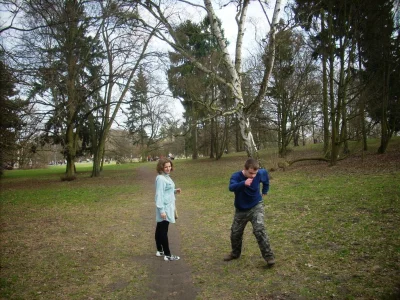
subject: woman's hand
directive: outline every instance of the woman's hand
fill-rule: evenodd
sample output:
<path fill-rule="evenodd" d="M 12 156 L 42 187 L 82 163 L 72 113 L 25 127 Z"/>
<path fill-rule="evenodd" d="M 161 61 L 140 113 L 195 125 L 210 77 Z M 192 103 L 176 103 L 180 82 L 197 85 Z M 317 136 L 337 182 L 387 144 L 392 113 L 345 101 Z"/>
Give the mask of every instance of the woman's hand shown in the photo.
<path fill-rule="evenodd" d="M 176 190 L 175 188 L 175 193 L 178 194 L 182 193 L 181 192 L 181 188 L 177 188 Z"/>
<path fill-rule="evenodd" d="M 164 220 L 168 219 L 167 218 L 167 214 L 164 212 L 165 213 L 161 213 L 161 218 Z"/>

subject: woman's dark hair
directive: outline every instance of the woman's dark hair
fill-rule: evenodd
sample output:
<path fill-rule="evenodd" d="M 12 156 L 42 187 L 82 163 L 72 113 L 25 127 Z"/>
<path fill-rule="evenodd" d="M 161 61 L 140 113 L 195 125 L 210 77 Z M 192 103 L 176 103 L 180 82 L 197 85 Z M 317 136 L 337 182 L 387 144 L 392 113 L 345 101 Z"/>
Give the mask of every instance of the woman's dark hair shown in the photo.
<path fill-rule="evenodd" d="M 166 163 L 170 163 L 171 165 L 171 171 L 173 171 L 173 165 L 172 161 L 168 158 L 162 158 L 158 161 L 156 169 L 159 174 L 162 174 L 164 169 L 164 167 Z"/>

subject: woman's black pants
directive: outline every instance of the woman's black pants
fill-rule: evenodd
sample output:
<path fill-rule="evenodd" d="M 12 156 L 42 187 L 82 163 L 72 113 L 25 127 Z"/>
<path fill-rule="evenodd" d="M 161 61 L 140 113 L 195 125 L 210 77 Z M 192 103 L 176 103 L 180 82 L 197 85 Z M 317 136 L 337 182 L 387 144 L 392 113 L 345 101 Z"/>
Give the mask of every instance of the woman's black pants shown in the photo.
<path fill-rule="evenodd" d="M 155 239 L 156 243 L 157 251 L 163 251 L 165 256 L 169 256 L 171 255 L 169 247 L 168 236 L 169 221 L 163 221 L 161 222 L 157 222 L 157 224 L 155 234 Z"/>

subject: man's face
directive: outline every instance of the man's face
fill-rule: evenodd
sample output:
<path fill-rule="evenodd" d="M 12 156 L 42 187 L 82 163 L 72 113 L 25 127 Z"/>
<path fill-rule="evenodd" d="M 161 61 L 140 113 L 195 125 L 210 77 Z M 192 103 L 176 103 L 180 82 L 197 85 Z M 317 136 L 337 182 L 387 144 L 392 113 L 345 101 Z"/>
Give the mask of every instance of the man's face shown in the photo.
<path fill-rule="evenodd" d="M 243 173 L 246 178 L 254 178 L 257 174 L 258 170 L 255 170 L 251 168 L 250 167 L 247 171 L 246 168 Z"/>

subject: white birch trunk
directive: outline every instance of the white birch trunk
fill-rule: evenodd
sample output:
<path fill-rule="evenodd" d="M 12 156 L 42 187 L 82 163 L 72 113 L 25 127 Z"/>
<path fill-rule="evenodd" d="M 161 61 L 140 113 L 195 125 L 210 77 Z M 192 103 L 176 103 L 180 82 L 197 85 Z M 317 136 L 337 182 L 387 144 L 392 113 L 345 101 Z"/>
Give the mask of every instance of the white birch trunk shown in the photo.
<path fill-rule="evenodd" d="M 195 66 L 221 83 L 228 87 L 235 102 L 235 107 L 229 111 L 222 111 L 215 108 L 211 108 L 219 111 L 219 115 L 227 115 L 235 113 L 238 115 L 241 136 L 243 140 L 248 156 L 257 158 L 258 151 L 254 141 L 249 121 L 254 108 L 260 107 L 262 100 L 265 96 L 269 79 L 273 69 L 275 50 L 275 34 L 281 6 L 281 0 L 276 0 L 272 21 L 270 25 L 271 28 L 268 37 L 268 43 L 265 48 L 264 53 L 264 62 L 265 68 L 259 91 L 256 97 L 246 107 L 243 98 L 241 77 L 242 45 L 248 5 L 251 0 L 244 0 L 238 3 L 239 7 L 236 17 L 236 21 L 238 25 L 238 36 L 236 41 L 235 56 L 235 61 L 233 62 L 226 43 L 223 37 L 217 21 L 217 17 L 213 8 L 212 0 L 204 0 L 205 7 L 211 25 L 212 31 L 218 42 L 222 53 L 224 63 L 229 74 L 226 78 L 222 78 L 221 76 L 202 64 L 181 46 L 177 37 L 173 26 L 169 22 L 162 9 L 159 2 L 149 0 L 139 4 L 144 8 L 155 18 L 165 26 L 166 31 L 160 30 L 141 19 L 141 21 L 145 26 L 156 30 L 156 36 L 167 43 L 174 49 L 192 62 Z M 196 7 L 201 7 L 186 0 L 180 0 L 179 2 Z M 167 33 L 172 37 L 172 41 L 168 38 Z"/>
<path fill-rule="evenodd" d="M 233 64 L 228 49 L 217 22 L 217 18 L 211 2 L 211 0 L 204 0 L 204 2 L 208 15 L 213 32 L 217 39 L 220 47 L 222 49 L 224 62 L 228 70 L 230 77 L 228 84 L 235 101 L 236 111 L 239 121 L 240 131 L 248 156 L 258 158 L 258 151 L 253 136 L 250 125 L 250 116 L 246 112 L 242 91 L 241 80 L 240 76 L 241 68 L 242 43 L 244 31 L 244 27 L 249 0 L 244 0 L 236 19 L 238 26 L 238 34 L 236 44 L 235 66 Z M 250 106 L 255 104 L 258 106 L 265 95 L 269 78 L 271 74 L 274 62 L 275 48 L 275 33 L 281 5 L 281 1 L 277 0 L 274 10 L 269 38 L 269 43 L 266 47 L 265 67 L 266 67 L 261 85 L 259 94 Z"/>

